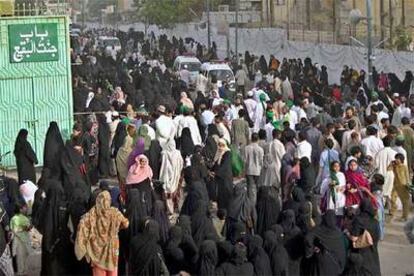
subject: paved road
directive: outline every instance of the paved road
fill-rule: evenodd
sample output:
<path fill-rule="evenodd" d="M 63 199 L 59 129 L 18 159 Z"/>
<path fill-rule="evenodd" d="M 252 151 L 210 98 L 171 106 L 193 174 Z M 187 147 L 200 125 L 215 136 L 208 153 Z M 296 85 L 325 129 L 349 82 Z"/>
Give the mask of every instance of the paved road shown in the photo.
<path fill-rule="evenodd" d="M 380 242 L 379 249 L 382 275 L 387 276 L 398 276 L 402 275 L 403 276 L 410 273 L 414 273 L 414 245 L 410 245 L 407 240 L 403 232 L 403 223 L 395 221 L 386 224 L 386 233 L 384 241 Z"/>

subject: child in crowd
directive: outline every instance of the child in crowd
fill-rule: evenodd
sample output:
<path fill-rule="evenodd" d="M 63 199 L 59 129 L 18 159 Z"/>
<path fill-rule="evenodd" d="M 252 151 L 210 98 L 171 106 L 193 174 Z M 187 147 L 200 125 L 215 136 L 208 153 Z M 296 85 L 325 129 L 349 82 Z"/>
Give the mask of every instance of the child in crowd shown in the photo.
<path fill-rule="evenodd" d="M 384 240 L 385 230 L 385 212 L 383 196 L 383 186 L 385 181 L 383 176 L 380 174 L 374 174 L 372 178 L 371 187 L 371 191 L 374 196 L 376 200 L 377 206 L 377 218 L 379 222 L 380 232 L 380 240 Z"/>
<path fill-rule="evenodd" d="M 27 270 L 27 259 L 30 254 L 31 250 L 30 236 L 29 232 L 32 226 L 28 217 L 26 216 L 28 209 L 27 205 L 21 205 L 16 207 L 16 214 L 12 218 L 10 222 L 10 228 L 14 236 L 12 243 L 12 255 L 15 260 L 17 271 L 17 275 L 30 275 Z"/>
<path fill-rule="evenodd" d="M 404 164 L 405 158 L 403 154 L 399 153 L 395 155 L 395 160 L 393 163 L 393 169 L 395 177 L 394 180 L 394 184 L 391 196 L 391 214 L 394 215 L 397 208 L 397 198 L 400 198 L 403 208 L 403 212 L 402 216 L 400 220 L 406 223 L 410 209 L 410 202 L 409 183 L 410 179 L 407 165 Z"/>

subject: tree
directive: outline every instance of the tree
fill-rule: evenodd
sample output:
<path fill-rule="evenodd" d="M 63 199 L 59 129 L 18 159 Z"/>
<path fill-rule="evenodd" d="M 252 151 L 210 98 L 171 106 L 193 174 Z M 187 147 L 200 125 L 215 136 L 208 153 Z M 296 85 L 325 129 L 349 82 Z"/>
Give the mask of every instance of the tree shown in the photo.
<path fill-rule="evenodd" d="M 409 47 L 413 40 L 411 32 L 408 31 L 404 26 L 400 25 L 394 29 L 394 39 L 393 44 L 394 48 L 395 48 L 400 51 L 404 51 L 408 50 Z"/>
<path fill-rule="evenodd" d="M 192 21 L 197 18 L 200 18 L 205 7 L 205 1 L 199 0 L 151 0 L 145 1 L 139 0 L 135 0 L 136 5 L 138 9 L 139 16 L 149 24 L 155 24 L 161 27 L 168 28 L 173 26 L 178 23 L 184 23 Z"/>

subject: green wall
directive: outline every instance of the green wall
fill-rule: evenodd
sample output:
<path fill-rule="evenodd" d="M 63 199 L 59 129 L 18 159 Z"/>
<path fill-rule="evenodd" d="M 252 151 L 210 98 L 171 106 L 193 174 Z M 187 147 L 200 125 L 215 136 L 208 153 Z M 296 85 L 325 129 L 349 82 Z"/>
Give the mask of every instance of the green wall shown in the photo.
<path fill-rule="evenodd" d="M 14 17 L 0 18 L 0 152 L 13 151 L 15 139 L 19 130 L 25 127 L 29 132 L 29 140 L 36 152 L 40 166 L 43 162 L 43 149 L 46 132 L 51 121 L 57 121 L 64 136 L 70 133 L 73 122 L 73 111 L 71 79 L 69 30 L 69 17 L 61 16 L 46 17 L 42 16 L 32 17 Z M 15 163 L 14 155 L 10 154 L 3 161 L 3 165 L 13 167 Z"/>

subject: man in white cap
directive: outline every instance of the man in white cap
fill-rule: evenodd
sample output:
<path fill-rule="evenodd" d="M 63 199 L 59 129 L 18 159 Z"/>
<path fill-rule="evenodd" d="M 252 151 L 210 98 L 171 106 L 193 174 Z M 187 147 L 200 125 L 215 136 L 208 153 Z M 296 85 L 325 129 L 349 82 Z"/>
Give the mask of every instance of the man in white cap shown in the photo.
<path fill-rule="evenodd" d="M 162 105 L 160 105 L 157 109 L 157 111 L 159 115 L 158 119 L 155 121 L 156 131 L 156 135 L 157 139 L 160 143 L 161 146 L 164 150 L 164 146 L 171 140 L 174 141 L 174 137 L 176 132 L 176 127 L 172 118 L 166 115 L 166 107 Z"/>
<path fill-rule="evenodd" d="M 250 119 L 254 122 L 255 120 L 255 115 L 258 102 L 254 100 L 254 92 L 253 90 L 249 90 L 247 94 L 247 98 L 244 102 L 246 107 L 246 110 L 248 114 Z"/>

